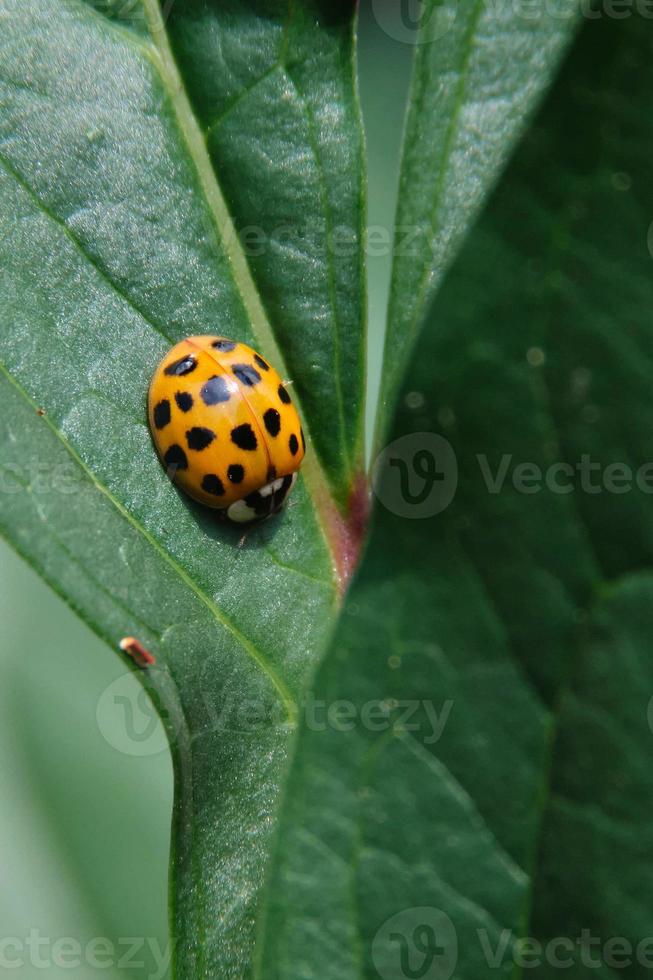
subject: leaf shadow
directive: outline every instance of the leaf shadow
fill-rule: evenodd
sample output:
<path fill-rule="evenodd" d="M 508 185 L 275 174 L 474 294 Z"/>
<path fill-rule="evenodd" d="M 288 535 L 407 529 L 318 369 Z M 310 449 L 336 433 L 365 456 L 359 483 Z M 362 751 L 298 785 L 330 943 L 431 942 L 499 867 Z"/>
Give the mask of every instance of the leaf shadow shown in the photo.
<path fill-rule="evenodd" d="M 180 488 L 175 487 L 176 492 L 203 535 L 232 549 L 238 551 L 263 549 L 269 545 L 280 529 L 286 508 L 264 520 L 248 524 L 236 524 L 230 521 L 218 511 L 193 500 Z"/>

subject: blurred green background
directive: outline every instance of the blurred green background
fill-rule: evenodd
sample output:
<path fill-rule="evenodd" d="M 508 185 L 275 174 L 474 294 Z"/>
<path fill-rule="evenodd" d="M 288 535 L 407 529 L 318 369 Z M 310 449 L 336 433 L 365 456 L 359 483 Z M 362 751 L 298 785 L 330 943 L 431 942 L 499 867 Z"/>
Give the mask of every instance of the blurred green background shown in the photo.
<path fill-rule="evenodd" d="M 167 943 L 167 867 L 172 789 L 171 763 L 160 730 L 138 683 L 121 662 L 5 544 L 0 542 L 1 687 L 0 740 L 0 843 L 2 879 L 0 894 L 0 972 L 19 978 L 79 975 L 161 977 L 160 960 Z M 369 224 L 372 229 L 392 227 L 404 106 L 410 71 L 412 44 L 393 39 L 379 25 L 380 0 L 361 5 L 359 56 L 361 92 L 368 140 L 369 176 Z M 371 427 L 378 383 L 391 256 L 379 232 L 368 256 L 370 326 L 368 431 Z M 76 969 L 75 941 L 84 947 L 98 936 L 106 941 L 89 947 L 99 963 L 114 962 L 114 967 L 95 969 L 88 960 Z M 147 940 L 137 948 L 130 943 L 131 936 Z M 17 957 L 25 962 L 18 969 L 8 967 Z M 26 945 L 21 951 L 12 940 Z"/>

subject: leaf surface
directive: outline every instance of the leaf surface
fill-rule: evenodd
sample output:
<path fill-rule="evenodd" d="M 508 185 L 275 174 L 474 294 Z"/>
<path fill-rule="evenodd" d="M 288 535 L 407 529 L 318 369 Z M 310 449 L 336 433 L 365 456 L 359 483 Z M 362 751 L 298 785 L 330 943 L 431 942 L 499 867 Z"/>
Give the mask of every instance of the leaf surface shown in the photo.
<path fill-rule="evenodd" d="M 260 978 L 317 977 L 321 980 L 404 976 L 430 968 L 441 977 L 559 976 L 561 956 L 575 977 L 612 977 L 625 968 L 622 938 L 630 952 L 629 975 L 648 976 L 651 839 L 647 818 L 651 797 L 651 568 L 653 560 L 650 437 L 653 420 L 650 306 L 653 302 L 650 158 L 651 35 L 646 20 L 599 18 L 586 26 L 545 106 L 444 283 L 413 356 L 392 436 L 390 465 L 380 486 L 387 507 L 377 506 L 371 538 L 329 651 L 316 674 L 286 791 L 258 956 Z M 417 520 L 416 500 L 426 481 L 416 454 L 434 434 L 448 442 L 454 459 L 440 446 L 435 497 L 441 512 Z M 400 487 L 400 470 L 407 474 L 409 495 Z"/>
<path fill-rule="evenodd" d="M 360 244 L 365 220 L 363 142 L 354 73 L 351 0 L 271 3 L 232 2 L 208 5 L 201 0 L 178 0 L 170 5 L 167 23 L 173 49 L 207 143 L 208 150 L 268 317 L 301 403 L 312 421 L 313 441 L 340 501 L 346 503 L 362 467 L 364 400 L 365 278 Z"/>
<path fill-rule="evenodd" d="M 0 246 L 2 437 L 2 534 L 114 649 L 124 636 L 135 635 L 157 658 L 144 680 L 167 722 L 177 775 L 173 891 L 179 976 L 247 976 L 258 895 L 299 698 L 334 618 L 342 559 L 334 529 L 361 443 L 355 429 L 338 431 L 339 460 L 316 435 L 292 504 L 280 519 L 252 530 L 246 539 L 182 497 L 167 480 L 152 449 L 145 416 L 145 394 L 154 367 L 170 345 L 188 334 L 218 331 L 250 343 L 284 371 L 280 347 L 293 346 L 265 296 L 265 284 L 234 231 L 239 218 L 226 198 L 163 29 L 162 13 L 152 0 L 118 9 L 70 0 L 5 0 L 0 7 L 0 212 L 3 228 Z M 344 105 L 332 128 L 341 155 L 337 178 L 357 214 L 359 134 L 350 62 L 352 10 L 333 15 L 322 29 L 303 15 L 291 19 L 287 53 L 316 107 Z M 336 372 L 336 327 L 324 297 L 304 312 L 302 344 L 293 366 L 307 379 L 312 355 L 323 375 Z M 306 153 L 305 130 L 287 133 L 283 159 L 274 158 L 259 185 L 259 202 L 278 200 L 298 177 L 292 163 Z M 245 4 L 233 6 L 230 38 L 246 40 L 248 19 L 277 42 L 287 7 L 268 4 L 267 15 Z M 360 299 L 347 287 L 338 293 L 341 312 L 361 359 Z M 308 27 L 340 53 L 317 71 L 310 65 Z M 362 408 L 361 360 L 346 382 L 351 421 Z M 295 391 L 308 433 L 325 431 L 316 404 Z M 303 264 L 302 291 L 321 291 L 324 268 L 313 261 Z M 316 193 L 309 201 L 287 196 L 290 220 L 307 220 L 307 207 L 323 207 Z M 278 307 L 296 305 L 299 279 L 289 277 Z M 250 167 L 251 138 L 243 136 L 241 167 Z M 323 186 L 332 194 L 333 169 L 324 169 Z M 362 261 L 356 225 L 353 266 Z M 178 18 L 193 10 L 179 3 Z"/>
<path fill-rule="evenodd" d="M 416 49 L 401 167 L 387 333 L 378 434 L 381 439 L 391 419 L 398 387 L 433 296 L 478 211 L 507 160 L 531 112 L 549 84 L 576 25 L 576 4 L 563 0 L 536 9 L 507 0 L 476 0 L 462 5 L 452 0 L 429 0 L 424 5 L 415 39 Z"/>

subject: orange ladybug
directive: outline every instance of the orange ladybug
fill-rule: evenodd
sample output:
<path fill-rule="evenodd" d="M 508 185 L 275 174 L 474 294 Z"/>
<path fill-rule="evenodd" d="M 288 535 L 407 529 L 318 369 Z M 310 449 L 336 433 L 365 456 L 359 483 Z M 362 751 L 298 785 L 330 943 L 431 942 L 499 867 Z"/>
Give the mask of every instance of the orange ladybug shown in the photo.
<path fill-rule="evenodd" d="M 148 394 L 148 418 L 156 450 L 171 479 L 197 501 L 222 511 L 229 520 L 240 523 L 263 519 L 280 510 L 293 486 L 305 452 L 305 441 L 299 418 L 284 381 L 267 361 L 247 345 L 220 336 L 194 336 L 181 341 L 166 354 L 154 373 Z"/>

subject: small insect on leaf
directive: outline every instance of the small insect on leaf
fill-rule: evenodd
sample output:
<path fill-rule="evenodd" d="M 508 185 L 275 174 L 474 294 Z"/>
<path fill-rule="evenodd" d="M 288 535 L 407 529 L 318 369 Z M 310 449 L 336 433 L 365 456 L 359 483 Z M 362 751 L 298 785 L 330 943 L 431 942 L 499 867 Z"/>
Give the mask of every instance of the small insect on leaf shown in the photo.
<path fill-rule="evenodd" d="M 154 656 L 137 640 L 133 637 L 124 637 L 119 644 L 120 648 L 131 657 L 139 668 L 146 669 L 156 663 Z"/>
<path fill-rule="evenodd" d="M 214 509 L 218 515 L 232 522 L 246 524 L 269 518 L 281 510 L 293 486 L 304 456 L 306 445 L 299 416 L 287 390 L 288 385 L 266 359 L 247 345 L 231 339 L 211 335 L 189 337 L 174 346 L 163 358 L 155 370 L 148 395 L 148 415 L 154 445 L 169 477 L 194 499 Z"/>

